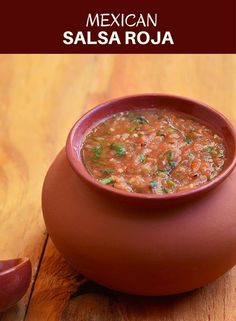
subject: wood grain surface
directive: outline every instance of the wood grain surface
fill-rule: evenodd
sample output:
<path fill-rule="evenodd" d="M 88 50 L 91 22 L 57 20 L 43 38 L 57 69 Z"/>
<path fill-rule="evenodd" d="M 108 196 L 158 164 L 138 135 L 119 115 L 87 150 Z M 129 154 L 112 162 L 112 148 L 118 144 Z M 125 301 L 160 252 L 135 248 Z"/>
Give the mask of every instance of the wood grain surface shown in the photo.
<path fill-rule="evenodd" d="M 75 121 L 87 110 L 108 99 L 123 95 L 148 92 L 161 92 L 187 96 L 208 103 L 224 113 L 236 125 L 236 56 L 230 55 L 0 55 L 0 243 L 0 257 L 4 259 L 21 256 L 30 256 L 33 267 L 33 276 L 31 286 L 26 296 L 14 307 L 0 315 L 0 321 L 160 321 L 236 321 L 236 268 L 209 286 L 187 294 L 163 298 L 149 298 L 130 296 L 111 291 L 86 280 L 72 269 L 58 253 L 47 235 L 41 212 L 41 187 L 47 169 L 59 150 L 63 147 L 69 130 Z"/>

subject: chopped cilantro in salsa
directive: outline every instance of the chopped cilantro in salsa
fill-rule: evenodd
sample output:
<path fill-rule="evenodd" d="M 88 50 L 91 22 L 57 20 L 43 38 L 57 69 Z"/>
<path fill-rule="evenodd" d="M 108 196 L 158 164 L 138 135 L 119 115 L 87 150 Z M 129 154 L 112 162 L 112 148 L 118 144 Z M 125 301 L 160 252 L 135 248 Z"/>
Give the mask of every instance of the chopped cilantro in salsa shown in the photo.
<path fill-rule="evenodd" d="M 112 143 L 110 146 L 112 150 L 116 151 L 116 154 L 120 156 L 122 156 L 126 154 L 126 148 L 123 146 L 117 143 Z"/>
<path fill-rule="evenodd" d="M 82 149 L 83 161 L 89 173 L 96 178 L 98 182 L 124 191 L 150 194 L 171 194 L 196 188 L 214 179 L 222 171 L 226 157 L 226 151 L 223 139 L 220 135 L 204 124 L 194 118 L 163 108 L 157 109 L 153 108 L 115 114 L 103 121 L 90 131 L 86 137 Z"/>

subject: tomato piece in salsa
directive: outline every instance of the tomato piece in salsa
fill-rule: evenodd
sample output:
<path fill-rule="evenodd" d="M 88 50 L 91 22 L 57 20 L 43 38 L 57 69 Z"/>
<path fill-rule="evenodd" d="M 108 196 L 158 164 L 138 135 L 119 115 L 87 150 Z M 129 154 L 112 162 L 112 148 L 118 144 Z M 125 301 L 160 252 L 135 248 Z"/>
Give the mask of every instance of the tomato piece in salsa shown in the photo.
<path fill-rule="evenodd" d="M 203 123 L 182 113 L 174 112 L 167 109 L 153 109 L 149 109 L 117 113 L 101 122 L 87 134 L 82 146 L 82 154 L 84 163 L 89 173 L 98 180 L 101 184 L 105 184 L 124 191 L 151 194 L 160 194 L 175 193 L 196 188 L 215 178 L 223 169 L 226 156 L 226 151 L 223 138 Z"/>

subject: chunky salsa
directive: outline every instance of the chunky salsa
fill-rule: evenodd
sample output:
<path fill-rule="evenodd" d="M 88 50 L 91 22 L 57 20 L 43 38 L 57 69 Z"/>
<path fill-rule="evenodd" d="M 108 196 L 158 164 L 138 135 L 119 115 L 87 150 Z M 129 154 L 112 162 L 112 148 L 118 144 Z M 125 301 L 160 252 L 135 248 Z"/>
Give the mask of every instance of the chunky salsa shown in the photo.
<path fill-rule="evenodd" d="M 115 114 L 111 117 L 101 122 L 89 132 L 84 141 L 82 148 L 83 161 L 89 173 L 93 176 L 102 184 L 109 185 L 121 190 L 130 192 L 160 194 L 173 193 L 194 189 L 203 184 L 214 179 L 222 170 L 226 156 L 226 152 L 223 140 L 218 134 L 204 124 L 184 114 L 171 111 L 167 109 L 146 109 L 132 112 L 123 112 Z"/>

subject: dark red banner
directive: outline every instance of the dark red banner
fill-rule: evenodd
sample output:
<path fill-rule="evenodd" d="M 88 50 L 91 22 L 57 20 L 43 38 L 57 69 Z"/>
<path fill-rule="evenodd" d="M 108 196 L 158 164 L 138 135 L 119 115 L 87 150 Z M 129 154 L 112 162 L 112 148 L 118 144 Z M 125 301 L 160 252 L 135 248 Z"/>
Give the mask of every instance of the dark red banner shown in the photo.
<path fill-rule="evenodd" d="M 205 0 L 153 1 L 138 1 L 130 2 L 121 0 L 106 4 L 101 1 L 54 2 L 50 1 L 46 3 L 20 1 L 2 4 L 0 24 L 0 53 L 6 53 L 236 53 L 236 8 L 234 0 L 216 1 Z"/>

